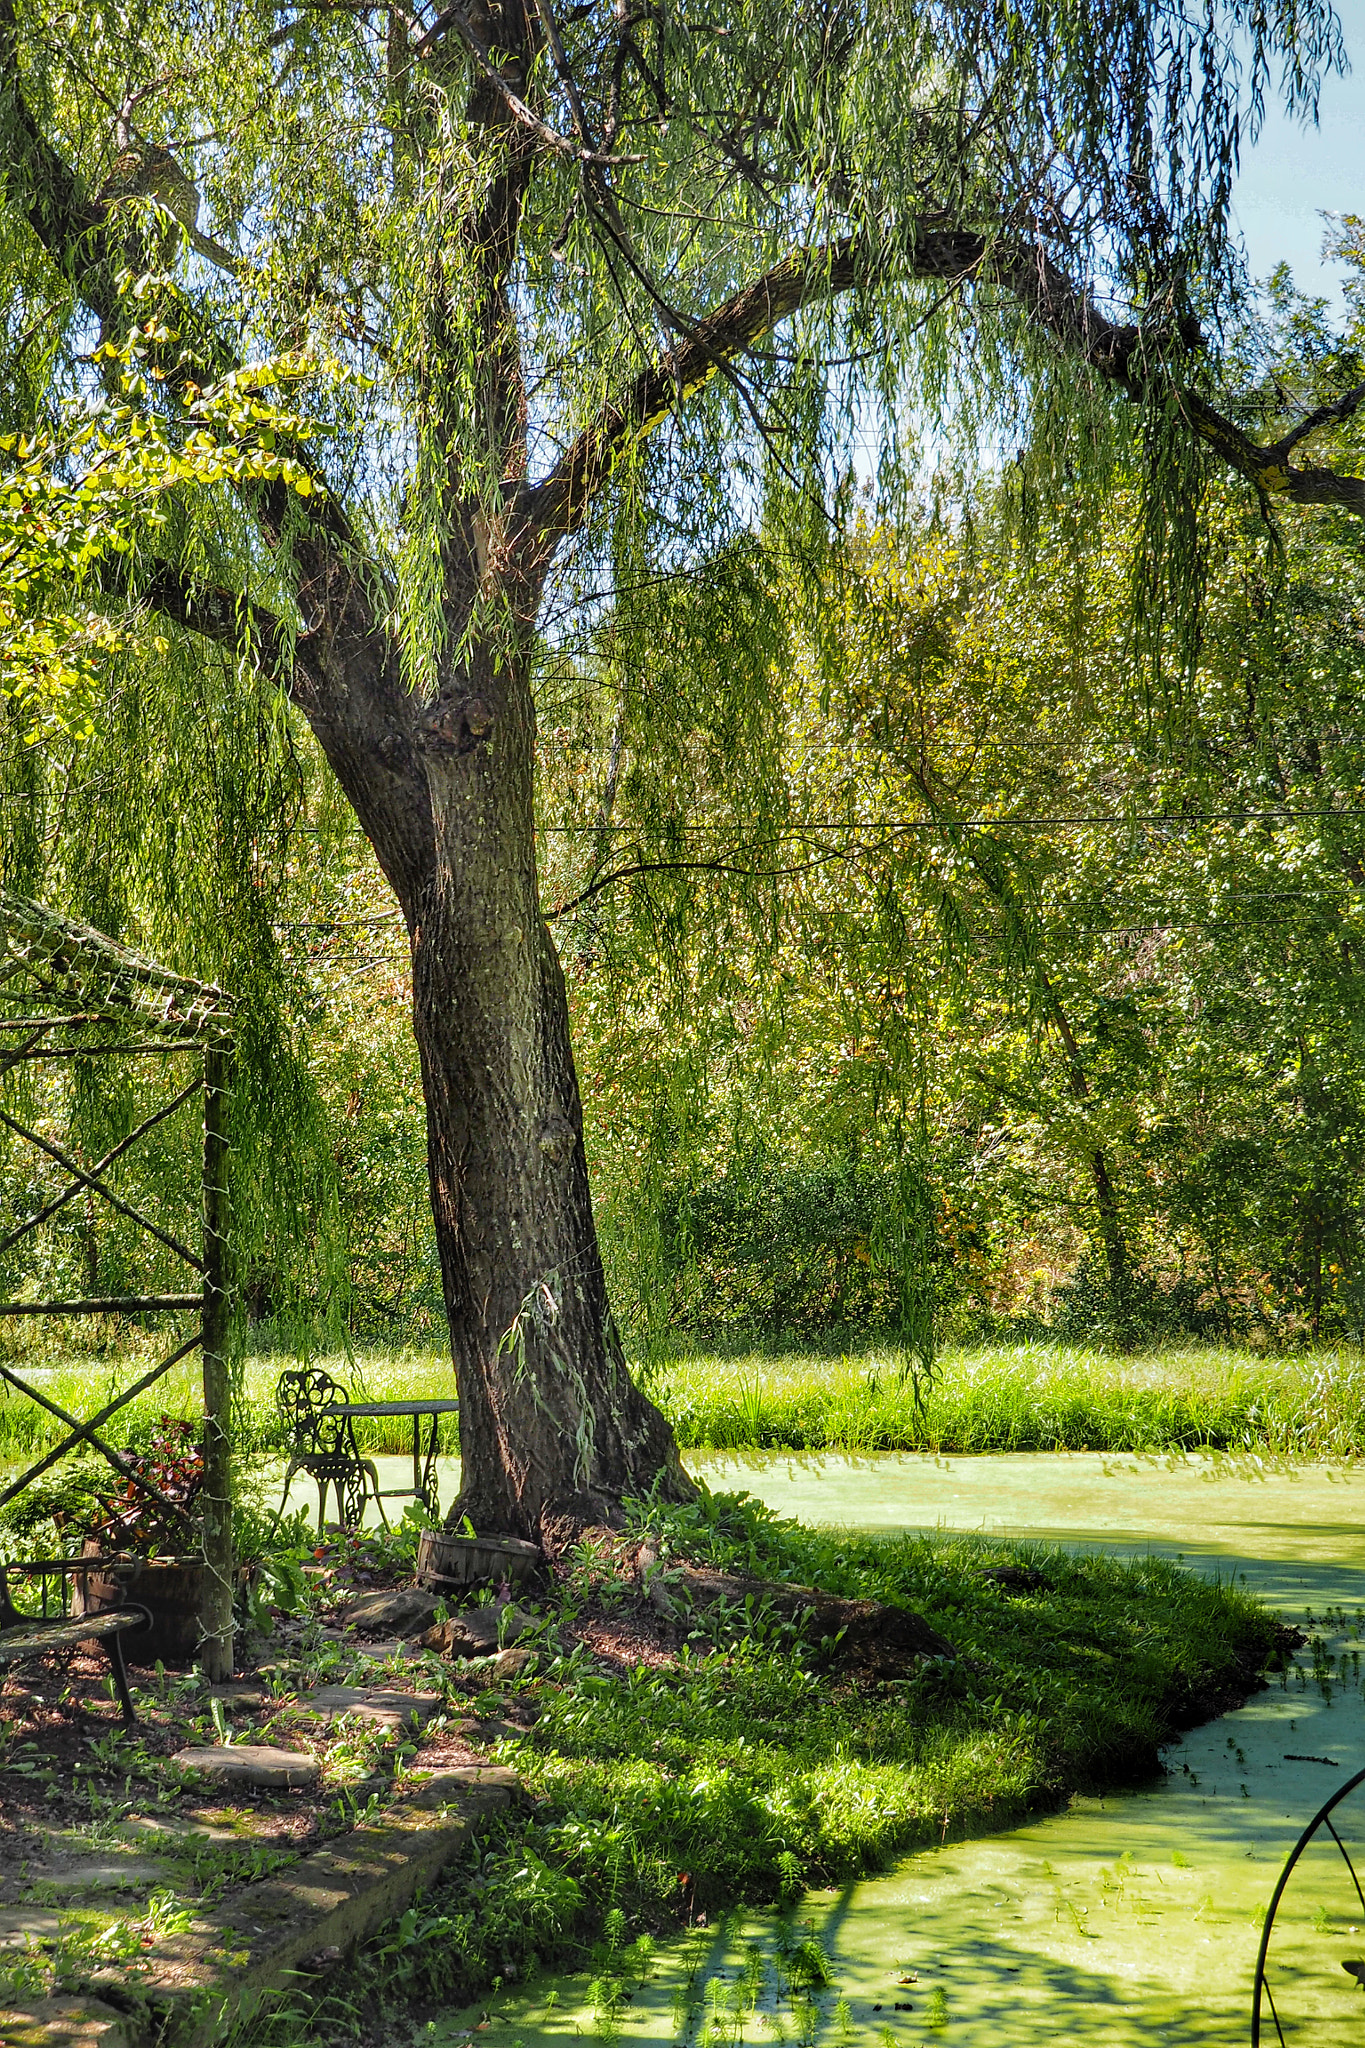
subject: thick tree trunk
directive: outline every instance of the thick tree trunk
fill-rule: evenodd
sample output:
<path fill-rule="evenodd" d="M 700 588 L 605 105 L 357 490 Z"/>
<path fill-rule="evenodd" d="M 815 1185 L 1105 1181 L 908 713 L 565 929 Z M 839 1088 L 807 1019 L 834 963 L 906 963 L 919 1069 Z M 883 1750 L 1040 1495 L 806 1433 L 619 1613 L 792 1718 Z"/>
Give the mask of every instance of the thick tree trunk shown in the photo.
<path fill-rule="evenodd" d="M 432 1198 L 460 1403 L 463 1487 L 450 1519 L 467 1516 L 476 1530 L 538 1538 L 544 1509 L 597 1521 L 624 1495 L 658 1486 L 669 1499 L 692 1494 L 666 1421 L 629 1379 L 610 1311 L 592 1212 L 563 974 L 539 905 L 532 802 L 534 711 L 524 664 L 476 660 L 421 728 L 437 846 L 434 873 L 407 910 L 412 944 L 414 1026 L 423 1069 Z"/>

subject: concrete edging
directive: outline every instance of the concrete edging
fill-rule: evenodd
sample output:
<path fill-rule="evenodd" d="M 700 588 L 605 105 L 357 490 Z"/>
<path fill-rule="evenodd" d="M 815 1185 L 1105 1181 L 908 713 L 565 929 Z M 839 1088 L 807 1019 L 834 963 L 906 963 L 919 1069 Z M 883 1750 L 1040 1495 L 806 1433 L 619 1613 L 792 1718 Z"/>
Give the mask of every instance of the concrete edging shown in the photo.
<path fill-rule="evenodd" d="M 159 1944 L 146 1973 L 131 1981 L 113 1969 L 91 1976 L 89 1996 L 55 1998 L 0 2010 L 0 2043 L 5 2048 L 209 2048 L 233 2023 L 250 2017 L 265 1999 L 287 1988 L 318 1952 L 350 1949 L 407 1906 L 521 1789 L 515 1773 L 502 1767 L 475 1765 L 436 1772 L 382 1818 L 316 1850 L 280 1875 L 240 1889 L 182 1933 Z"/>

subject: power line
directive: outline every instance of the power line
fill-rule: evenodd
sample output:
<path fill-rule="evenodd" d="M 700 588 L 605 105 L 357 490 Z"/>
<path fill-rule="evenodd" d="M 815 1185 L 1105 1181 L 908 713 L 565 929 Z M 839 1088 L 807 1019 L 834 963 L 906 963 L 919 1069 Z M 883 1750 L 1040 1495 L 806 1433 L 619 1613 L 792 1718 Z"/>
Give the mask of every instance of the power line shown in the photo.
<path fill-rule="evenodd" d="M 1048 831 L 1063 828 L 1093 826 L 1126 829 L 1142 826 L 1185 828 L 1215 822 L 1265 823 L 1289 820 L 1365 824 L 1365 808 L 1355 811 L 1304 811 L 1286 808 L 1262 811 L 1186 812 L 1175 814 L 1083 814 L 1058 816 L 979 816 L 947 821 L 932 819 L 887 819 L 864 821 L 796 821 L 774 828 L 775 836 L 766 843 L 805 833 L 842 833 L 857 837 L 879 833 L 918 832 L 948 836 L 958 832 L 1025 828 Z M 591 837 L 640 834 L 642 827 L 633 823 L 581 824 L 541 823 L 535 829 L 545 835 Z M 724 821 L 685 820 L 670 824 L 668 830 L 692 833 L 720 833 L 728 829 Z"/>

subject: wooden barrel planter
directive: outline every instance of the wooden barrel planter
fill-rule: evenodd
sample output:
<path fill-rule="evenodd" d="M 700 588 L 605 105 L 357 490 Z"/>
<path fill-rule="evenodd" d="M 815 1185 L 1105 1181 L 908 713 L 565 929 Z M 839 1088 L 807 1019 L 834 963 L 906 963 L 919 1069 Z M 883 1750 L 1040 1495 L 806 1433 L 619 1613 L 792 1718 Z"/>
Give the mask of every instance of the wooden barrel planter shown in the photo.
<path fill-rule="evenodd" d="M 418 1582 L 434 1592 L 508 1581 L 516 1584 L 531 1579 L 543 1565 L 543 1554 L 537 1545 L 523 1540 L 498 1536 L 472 1537 L 431 1530 L 423 1532 L 419 1541 L 417 1572 Z"/>
<path fill-rule="evenodd" d="M 87 1552 L 92 1558 L 91 1570 L 72 1576 L 71 1611 L 73 1617 L 111 1612 L 127 1605 L 145 1607 L 152 1618 L 145 1627 L 130 1631 L 124 1639 L 129 1661 L 140 1666 L 160 1662 L 171 1668 L 187 1669 L 197 1661 L 203 1639 L 202 1615 L 204 1567 L 196 1562 L 145 1562 L 138 1560 L 108 1560 L 102 1570 L 99 1552 Z"/>

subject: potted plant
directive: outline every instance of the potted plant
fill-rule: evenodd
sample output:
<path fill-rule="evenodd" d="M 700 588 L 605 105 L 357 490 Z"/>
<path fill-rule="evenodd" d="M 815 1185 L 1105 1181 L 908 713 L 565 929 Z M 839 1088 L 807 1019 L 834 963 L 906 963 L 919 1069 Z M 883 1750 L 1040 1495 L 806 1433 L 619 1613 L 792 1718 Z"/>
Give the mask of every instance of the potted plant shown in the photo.
<path fill-rule="evenodd" d="M 195 1510 L 204 1475 L 202 1454 L 190 1423 L 163 1415 L 146 1451 L 121 1454 L 128 1476 L 122 1483 L 96 1490 L 95 1506 L 86 1524 L 81 1557 L 99 1561 L 73 1578 L 72 1614 L 97 1614 L 128 1604 L 144 1607 L 151 1617 L 147 1628 L 129 1634 L 128 1651 L 135 1661 L 183 1667 L 192 1663 L 199 1649 L 204 1566 L 182 1554 L 196 1541 Z M 155 1486 L 160 1500 L 145 1492 L 133 1474 Z"/>

